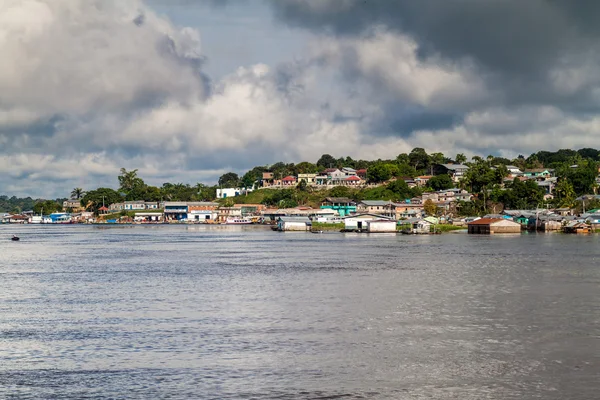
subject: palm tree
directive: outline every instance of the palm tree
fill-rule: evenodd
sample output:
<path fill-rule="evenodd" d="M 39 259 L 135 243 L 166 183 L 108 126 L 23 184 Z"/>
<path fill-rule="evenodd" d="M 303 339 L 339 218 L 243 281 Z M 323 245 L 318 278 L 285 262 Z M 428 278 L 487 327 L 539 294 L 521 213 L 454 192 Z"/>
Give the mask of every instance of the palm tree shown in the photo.
<path fill-rule="evenodd" d="M 71 198 L 77 199 L 78 200 L 82 197 L 85 192 L 82 188 L 76 187 L 78 188 L 74 188 L 71 193 Z"/>
<path fill-rule="evenodd" d="M 462 164 L 467 161 L 467 157 L 462 153 L 458 153 L 455 158 L 455 162 L 459 164 Z"/>

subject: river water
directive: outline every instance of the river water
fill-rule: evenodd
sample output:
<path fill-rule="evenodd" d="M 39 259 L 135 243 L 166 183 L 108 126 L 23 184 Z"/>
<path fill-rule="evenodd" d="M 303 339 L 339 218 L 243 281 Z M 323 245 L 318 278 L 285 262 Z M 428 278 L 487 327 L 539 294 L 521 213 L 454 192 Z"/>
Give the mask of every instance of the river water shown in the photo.
<path fill-rule="evenodd" d="M 523 399 L 594 399 L 600 396 L 600 237 L 554 234 L 477 236 L 460 233 L 431 236 L 283 233 L 252 227 L 210 226 L 5 226 L 0 227 L 0 398 L 29 399 Z M 21 237 L 20 243 L 8 240 L 13 232 Z"/>

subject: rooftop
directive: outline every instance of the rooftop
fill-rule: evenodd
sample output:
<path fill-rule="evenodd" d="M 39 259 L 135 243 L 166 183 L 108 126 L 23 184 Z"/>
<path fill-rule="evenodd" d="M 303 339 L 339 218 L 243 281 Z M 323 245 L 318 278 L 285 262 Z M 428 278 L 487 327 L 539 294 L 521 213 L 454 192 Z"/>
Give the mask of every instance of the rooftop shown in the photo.
<path fill-rule="evenodd" d="M 384 206 L 392 204 L 392 202 L 391 201 L 379 200 L 364 200 L 359 203 L 368 206 Z"/>
<path fill-rule="evenodd" d="M 327 202 L 334 203 L 344 203 L 348 204 L 355 203 L 352 199 L 345 197 L 329 197 L 325 198 L 326 203 Z"/>
<path fill-rule="evenodd" d="M 505 220 L 501 218 L 482 218 L 468 223 L 468 225 L 486 225 L 501 221 Z"/>

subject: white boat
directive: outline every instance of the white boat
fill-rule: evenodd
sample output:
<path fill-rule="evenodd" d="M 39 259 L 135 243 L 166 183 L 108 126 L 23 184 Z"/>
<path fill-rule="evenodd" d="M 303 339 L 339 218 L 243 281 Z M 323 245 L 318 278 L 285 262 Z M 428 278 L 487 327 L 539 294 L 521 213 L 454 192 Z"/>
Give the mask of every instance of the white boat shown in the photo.
<path fill-rule="evenodd" d="M 228 217 L 224 223 L 224 224 L 233 225 L 240 225 L 251 224 L 253 223 L 251 219 L 247 217 L 241 218 L 243 217 Z"/>

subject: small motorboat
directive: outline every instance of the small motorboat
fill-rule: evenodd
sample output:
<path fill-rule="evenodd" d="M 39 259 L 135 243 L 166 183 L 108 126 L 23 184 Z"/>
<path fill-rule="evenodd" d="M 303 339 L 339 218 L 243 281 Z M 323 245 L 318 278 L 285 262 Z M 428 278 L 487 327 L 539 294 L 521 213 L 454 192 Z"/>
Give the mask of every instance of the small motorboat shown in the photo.
<path fill-rule="evenodd" d="M 13 235 L 11 239 L 13 241 L 19 241 L 20 239 L 20 238 L 14 235 Z"/>

